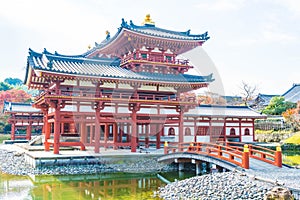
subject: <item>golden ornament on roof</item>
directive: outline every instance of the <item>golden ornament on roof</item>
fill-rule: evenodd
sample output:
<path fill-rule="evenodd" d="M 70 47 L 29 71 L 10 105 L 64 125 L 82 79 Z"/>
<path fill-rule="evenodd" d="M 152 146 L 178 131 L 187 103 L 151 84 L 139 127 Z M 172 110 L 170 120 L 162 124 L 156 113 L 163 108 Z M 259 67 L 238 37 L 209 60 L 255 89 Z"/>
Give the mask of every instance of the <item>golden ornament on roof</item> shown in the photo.
<path fill-rule="evenodd" d="M 145 24 L 151 25 L 155 25 L 155 22 L 152 21 L 150 14 L 147 14 L 145 18 L 143 23 L 141 24 L 143 25 L 147 25 Z"/>

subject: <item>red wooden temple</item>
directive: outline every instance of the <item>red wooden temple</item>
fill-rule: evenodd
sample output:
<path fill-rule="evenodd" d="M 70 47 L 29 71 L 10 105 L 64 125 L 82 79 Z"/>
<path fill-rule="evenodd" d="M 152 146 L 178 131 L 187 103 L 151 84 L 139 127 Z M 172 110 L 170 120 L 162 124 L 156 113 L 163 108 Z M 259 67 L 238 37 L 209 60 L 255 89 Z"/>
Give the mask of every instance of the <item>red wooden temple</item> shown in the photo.
<path fill-rule="evenodd" d="M 33 132 L 37 135 L 38 135 L 42 132 L 43 122 L 43 114 L 39 109 L 33 108 L 31 104 L 25 103 L 8 102 L 4 102 L 3 112 L 7 114 L 9 114 L 9 119 L 8 121 L 11 125 L 11 140 L 19 139 L 30 140 Z"/>
<path fill-rule="evenodd" d="M 45 150 L 49 150 L 52 145 L 54 149 L 54 153 L 58 155 L 60 146 L 72 146 L 76 145 L 83 146 L 94 146 L 94 152 L 99 153 L 99 147 L 112 147 L 116 149 L 122 147 L 130 147 L 132 152 L 136 152 L 137 147 L 142 143 L 149 147 L 151 135 L 156 137 L 156 147 L 160 148 L 165 125 L 178 125 L 178 142 L 183 142 L 183 114 L 196 105 L 195 98 L 180 98 L 180 94 L 205 87 L 213 80 L 211 75 L 205 76 L 191 75 L 184 73 L 193 67 L 188 60 L 176 59 L 177 55 L 181 54 L 201 45 L 208 39 L 207 33 L 196 35 L 191 35 L 190 31 L 180 32 L 157 28 L 147 14 L 144 25 L 140 26 L 135 25 L 131 20 L 129 24 L 123 19 L 120 27 L 115 35 L 111 37 L 108 31 L 106 39 L 82 55 L 70 56 L 49 52 L 45 49 L 41 54 L 29 49 L 25 82 L 29 88 L 38 89 L 43 91 L 35 100 L 33 106 L 41 110 L 44 115 Z"/>
<path fill-rule="evenodd" d="M 168 30 L 156 27 L 148 14 L 142 26 L 135 25 L 131 20 L 128 24 L 123 18 L 120 27 L 115 35 L 111 37 L 108 31 L 105 40 L 81 55 L 63 55 L 56 52 L 52 54 L 45 49 L 41 54 L 29 49 L 25 82 L 29 88 L 43 90 L 35 100 L 33 106 L 41 110 L 44 115 L 43 121 L 44 125 L 45 147 L 46 152 L 53 146 L 54 154 L 58 154 L 61 146 L 79 146 L 83 149 L 87 146 L 93 146 L 95 153 L 99 153 L 101 147 L 125 148 L 130 147 L 132 152 L 136 152 L 137 147 L 143 143 L 147 148 L 153 142 L 148 138 L 155 137 L 155 144 L 158 149 L 163 142 L 160 138 L 165 135 L 164 126 L 178 126 L 178 142 L 184 142 L 184 113 L 196 106 L 195 98 L 180 98 L 180 94 L 205 87 L 213 80 L 212 75 L 202 76 L 186 74 L 187 71 L 193 67 L 188 60 L 177 59 L 178 55 L 200 46 L 209 39 L 207 33 L 196 35 L 190 34 L 190 31 L 180 32 Z"/>

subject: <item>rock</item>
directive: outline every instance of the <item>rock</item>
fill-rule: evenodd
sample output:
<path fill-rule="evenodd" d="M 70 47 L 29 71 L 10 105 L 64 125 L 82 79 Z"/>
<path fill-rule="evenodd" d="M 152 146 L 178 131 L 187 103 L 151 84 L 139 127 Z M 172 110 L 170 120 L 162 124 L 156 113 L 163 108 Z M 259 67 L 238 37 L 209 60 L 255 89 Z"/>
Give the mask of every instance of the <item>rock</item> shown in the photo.
<path fill-rule="evenodd" d="M 278 200 L 276 199 L 283 200 L 292 200 L 294 199 L 293 196 L 290 191 L 286 188 L 280 187 L 278 186 L 273 188 L 264 195 L 264 200 Z"/>

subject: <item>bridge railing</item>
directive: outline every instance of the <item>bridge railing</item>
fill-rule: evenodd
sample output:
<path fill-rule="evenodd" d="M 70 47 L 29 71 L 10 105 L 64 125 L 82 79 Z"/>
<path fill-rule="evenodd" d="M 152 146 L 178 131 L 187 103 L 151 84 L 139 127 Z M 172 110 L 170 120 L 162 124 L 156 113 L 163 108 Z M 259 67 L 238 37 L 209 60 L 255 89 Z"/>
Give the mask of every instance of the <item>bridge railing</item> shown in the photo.
<path fill-rule="evenodd" d="M 275 151 L 271 149 L 255 145 L 251 144 L 247 144 L 238 142 L 226 142 L 221 144 L 232 147 L 233 148 L 237 150 L 242 151 L 244 147 L 244 145 L 248 145 L 250 156 L 252 158 L 263 161 L 276 166 L 281 167 L 282 167 L 282 154 L 280 146 L 277 146 Z"/>
<path fill-rule="evenodd" d="M 227 161 L 235 164 L 246 169 L 249 169 L 249 149 L 247 149 L 247 148 L 242 151 L 237 150 L 237 149 L 230 146 L 220 145 L 212 143 L 198 142 L 191 142 L 193 143 L 189 143 L 171 144 L 165 143 L 165 154 L 171 153 L 182 152 L 196 153 L 197 154 L 207 155 Z"/>

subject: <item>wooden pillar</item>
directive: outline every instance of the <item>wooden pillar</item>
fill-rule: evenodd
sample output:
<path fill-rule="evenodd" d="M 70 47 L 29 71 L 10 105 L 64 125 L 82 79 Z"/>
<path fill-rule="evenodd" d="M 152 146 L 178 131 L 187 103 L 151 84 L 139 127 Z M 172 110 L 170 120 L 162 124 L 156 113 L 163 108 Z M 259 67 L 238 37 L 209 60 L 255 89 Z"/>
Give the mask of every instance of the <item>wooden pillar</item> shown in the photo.
<path fill-rule="evenodd" d="M 253 141 L 255 141 L 255 129 L 254 131 L 255 127 L 255 122 L 254 124 L 255 120 L 256 119 L 252 119 L 252 131 Z"/>
<path fill-rule="evenodd" d="M 132 111 L 131 118 L 132 116 L 131 130 L 132 128 L 131 133 L 131 152 L 136 152 L 137 144 L 137 112 L 134 108 Z"/>
<path fill-rule="evenodd" d="M 100 151 L 100 124 L 99 120 L 100 116 L 100 111 L 98 110 L 96 110 L 95 115 L 95 136 L 94 140 L 95 142 L 94 147 L 94 151 L 95 153 L 99 153 Z"/>
<path fill-rule="evenodd" d="M 178 141 L 179 143 L 183 143 L 183 136 L 184 132 L 183 127 L 184 129 L 183 124 L 183 112 L 182 109 L 179 113 L 179 118 L 178 133 Z"/>
<path fill-rule="evenodd" d="M 114 142 L 113 147 L 115 151 L 118 147 L 117 145 L 118 141 L 118 135 L 121 133 L 118 133 L 119 127 L 118 129 L 118 125 L 119 124 L 115 123 L 113 125 L 113 144 Z"/>
<path fill-rule="evenodd" d="M 50 147 L 48 143 L 47 142 L 48 139 L 50 139 L 51 130 L 50 123 L 48 121 L 48 114 L 47 112 L 44 118 L 44 128 L 45 134 L 44 132 L 45 139 L 44 148 L 45 146 L 45 151 L 50 151 Z"/>
<path fill-rule="evenodd" d="M 53 147 L 54 145 L 54 152 L 52 153 L 56 154 L 59 154 L 59 150 L 60 136 L 60 124 L 61 126 L 60 119 L 60 108 L 58 104 L 55 109 L 54 118 L 54 142 Z"/>
<path fill-rule="evenodd" d="M 87 141 L 87 135 L 86 128 L 87 130 L 86 126 L 86 123 L 85 122 L 81 122 L 80 125 L 80 141 L 85 144 Z"/>
<path fill-rule="evenodd" d="M 212 118 L 209 118 L 209 131 L 210 141 L 208 142 L 212 142 Z"/>
<path fill-rule="evenodd" d="M 145 124 L 145 148 L 149 148 L 149 124 Z"/>
<path fill-rule="evenodd" d="M 161 144 L 160 146 L 161 140 L 161 133 L 163 125 L 161 124 L 156 124 L 157 129 L 156 130 L 156 148 L 159 149 L 160 149 L 160 148 Z"/>
<path fill-rule="evenodd" d="M 194 119 L 194 142 L 197 142 L 197 120 L 196 122 L 197 118 L 196 117 L 192 119 Z"/>
<path fill-rule="evenodd" d="M 13 121 L 11 125 L 11 140 L 15 140 L 15 132 L 16 126 L 15 125 L 15 121 Z"/>
<path fill-rule="evenodd" d="M 239 133 L 240 141 L 238 142 L 242 142 L 242 124 L 241 126 L 242 122 L 241 124 L 242 119 L 239 118 Z"/>
<path fill-rule="evenodd" d="M 130 128 L 129 123 L 126 123 L 126 132 L 127 130 L 126 136 L 127 140 L 125 141 L 130 142 L 130 138 L 131 140 L 130 135 Z"/>
<path fill-rule="evenodd" d="M 32 126 L 32 122 L 30 121 L 28 126 L 26 128 L 26 140 L 30 140 L 31 138 Z"/>
<path fill-rule="evenodd" d="M 105 123 L 104 128 L 104 134 L 103 132 L 104 136 L 104 144 L 106 145 L 104 145 L 106 150 L 107 146 L 107 144 L 109 132 L 110 126 L 108 123 Z M 102 135 L 102 132 L 101 133 Z"/>

